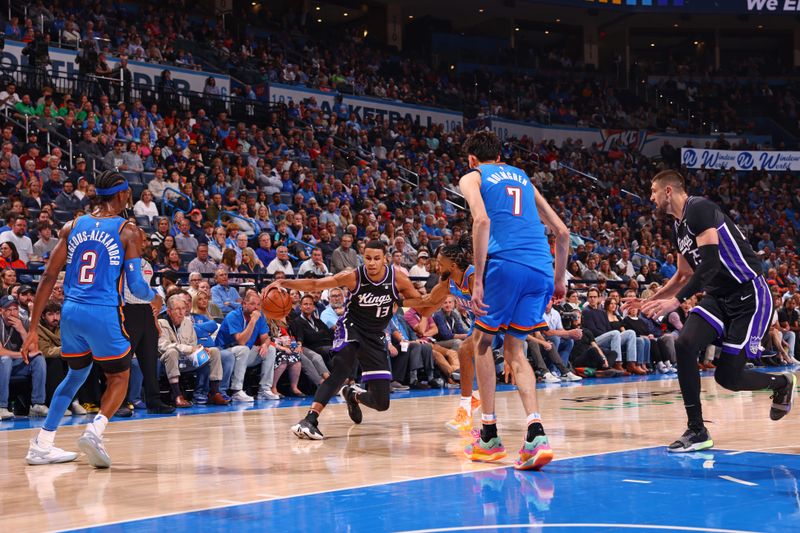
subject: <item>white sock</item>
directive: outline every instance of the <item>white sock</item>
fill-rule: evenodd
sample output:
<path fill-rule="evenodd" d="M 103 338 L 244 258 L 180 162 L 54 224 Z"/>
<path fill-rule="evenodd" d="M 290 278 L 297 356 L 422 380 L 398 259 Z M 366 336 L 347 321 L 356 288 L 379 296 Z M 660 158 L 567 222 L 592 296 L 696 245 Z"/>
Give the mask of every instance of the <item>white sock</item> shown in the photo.
<path fill-rule="evenodd" d="M 466 397 L 462 396 L 460 398 L 459 407 L 462 408 L 469 414 L 471 413 L 471 401 L 472 401 L 470 396 Z"/>
<path fill-rule="evenodd" d="M 50 431 L 43 429 L 41 429 L 36 438 L 36 441 L 39 446 L 45 449 L 49 449 L 53 446 L 55 437 L 56 435 L 56 431 Z"/>
<path fill-rule="evenodd" d="M 108 419 L 100 413 L 98 413 L 92 422 L 88 424 L 87 428 L 93 431 L 97 436 L 102 437 L 104 431 L 108 423 Z"/>
<path fill-rule="evenodd" d="M 526 424 L 529 425 L 534 422 L 538 422 L 541 423 L 541 416 L 539 412 L 533 412 L 528 415 L 526 420 Z"/>

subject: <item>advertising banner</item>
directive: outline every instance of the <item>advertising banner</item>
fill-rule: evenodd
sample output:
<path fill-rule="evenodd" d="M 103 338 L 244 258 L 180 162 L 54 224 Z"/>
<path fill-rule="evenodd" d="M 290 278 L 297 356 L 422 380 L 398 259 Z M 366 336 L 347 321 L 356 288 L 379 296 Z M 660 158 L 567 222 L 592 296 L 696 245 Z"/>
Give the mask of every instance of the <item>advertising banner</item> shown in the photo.
<path fill-rule="evenodd" d="M 463 123 L 463 118 L 460 112 L 443 109 L 405 104 L 381 99 L 343 95 L 342 105 L 346 106 L 348 116 L 353 113 L 359 121 L 369 117 L 379 121 L 388 119 L 390 124 L 402 119 L 406 119 L 423 126 L 429 126 L 435 124 L 444 124 L 446 132 L 450 132 Z M 277 84 L 272 83 L 269 87 L 270 101 L 274 103 L 283 103 L 288 104 L 291 100 L 297 103 L 312 96 L 325 114 L 333 114 L 340 110 L 334 109 L 336 93 L 319 91 L 296 86 Z"/>
<path fill-rule="evenodd" d="M 179 91 L 186 91 L 203 92 L 207 78 L 212 77 L 216 79 L 216 85 L 224 96 L 230 94 L 230 76 L 194 70 L 174 66 L 132 61 L 128 61 L 128 67 L 132 72 L 134 84 L 143 84 L 155 86 L 164 69 L 170 71 Z M 77 80 L 79 67 L 75 60 L 77 52 L 72 50 L 62 49 L 51 46 L 48 51 L 51 62 L 48 71 L 55 77 L 72 77 Z M 23 62 L 21 53 L 25 45 L 17 41 L 6 41 L 4 50 L 0 54 L 0 70 L 11 70 L 22 64 L 27 64 L 27 59 Z M 108 64 L 113 69 L 119 63 L 116 58 L 106 57 Z"/>
<path fill-rule="evenodd" d="M 776 171 L 800 171 L 800 152 L 780 151 L 750 151 L 682 148 L 681 152 L 682 162 L 687 168 L 728 169 L 732 168 L 743 171 L 759 170 Z"/>

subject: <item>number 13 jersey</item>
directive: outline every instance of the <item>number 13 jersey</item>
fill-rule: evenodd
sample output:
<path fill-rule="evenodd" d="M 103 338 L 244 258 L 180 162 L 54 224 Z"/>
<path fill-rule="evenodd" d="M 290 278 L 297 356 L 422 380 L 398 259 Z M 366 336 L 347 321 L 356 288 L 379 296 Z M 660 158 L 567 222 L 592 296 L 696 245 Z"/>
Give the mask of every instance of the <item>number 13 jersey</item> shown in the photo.
<path fill-rule="evenodd" d="M 124 258 L 124 250 L 120 234 L 122 228 L 127 221 L 120 217 L 97 218 L 91 215 L 85 215 L 76 219 L 67 240 L 67 249 L 66 272 L 64 282 L 65 300 L 86 304 L 110 306 L 121 306 L 122 273 Z"/>
<path fill-rule="evenodd" d="M 395 272 L 393 266 L 388 265 L 383 280 L 379 282 L 375 282 L 370 279 L 363 265 L 358 267 L 357 274 L 357 286 L 351 294 L 347 303 L 345 314 L 341 317 L 345 323 L 351 323 L 366 333 L 373 333 L 381 336 L 393 316 L 393 305 L 400 300 L 395 285 Z"/>

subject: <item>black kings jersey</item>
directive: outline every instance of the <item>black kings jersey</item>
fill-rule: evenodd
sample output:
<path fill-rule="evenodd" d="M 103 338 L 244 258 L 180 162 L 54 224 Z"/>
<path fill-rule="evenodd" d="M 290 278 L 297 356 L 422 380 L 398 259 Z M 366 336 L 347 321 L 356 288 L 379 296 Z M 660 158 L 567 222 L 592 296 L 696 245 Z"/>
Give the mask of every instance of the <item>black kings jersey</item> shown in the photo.
<path fill-rule="evenodd" d="M 357 286 L 350 296 L 347 305 L 343 318 L 345 322 L 350 322 L 363 331 L 372 332 L 381 335 L 393 316 L 393 304 L 400 300 L 395 285 L 395 272 L 393 266 L 387 266 L 385 275 L 383 280 L 379 282 L 373 282 L 368 276 L 364 266 L 358 266 L 357 275 Z"/>
<path fill-rule="evenodd" d="M 752 248 L 736 225 L 715 203 L 705 198 L 692 196 L 688 198 L 684 208 L 683 217 L 675 222 L 675 232 L 678 249 L 692 269 L 696 269 L 701 259 L 698 251 L 697 236 L 710 228 L 717 228 L 719 242 L 720 268 L 708 286 L 703 288 L 706 293 L 716 296 L 728 294 L 762 274 L 761 264 Z"/>

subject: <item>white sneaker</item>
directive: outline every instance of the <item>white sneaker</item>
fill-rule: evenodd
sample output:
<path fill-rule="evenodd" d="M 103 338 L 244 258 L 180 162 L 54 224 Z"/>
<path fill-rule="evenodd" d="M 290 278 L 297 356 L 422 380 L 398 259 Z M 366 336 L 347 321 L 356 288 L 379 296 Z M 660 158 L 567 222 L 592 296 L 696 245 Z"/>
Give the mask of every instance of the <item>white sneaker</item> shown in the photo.
<path fill-rule="evenodd" d="M 30 408 L 29 413 L 29 417 L 47 416 L 49 410 L 47 406 L 42 404 L 35 404 Z"/>
<path fill-rule="evenodd" d="M 677 373 L 677 368 L 669 361 L 665 363 L 667 373 Z"/>
<path fill-rule="evenodd" d="M 569 382 L 572 382 L 581 381 L 583 378 L 577 375 L 571 371 L 569 371 L 569 372 L 563 375 L 562 374 L 561 381 Z"/>
<path fill-rule="evenodd" d="M 9 420 L 14 418 L 14 414 L 6 408 L 4 408 L 6 407 L 0 408 L 0 420 Z"/>
<path fill-rule="evenodd" d="M 87 457 L 89 463 L 96 468 L 102 469 L 111 467 L 112 462 L 104 447 L 102 437 L 98 436 L 91 429 L 87 429 L 78 440 L 78 447 Z"/>
<path fill-rule="evenodd" d="M 550 372 L 548 372 L 543 375 L 542 380 L 545 383 L 560 383 L 561 381 L 560 379 L 555 376 Z"/>
<path fill-rule="evenodd" d="M 87 414 L 86 409 L 76 400 L 71 403 L 69 409 L 73 415 L 78 416 L 82 416 Z"/>
<path fill-rule="evenodd" d="M 253 397 L 247 394 L 242 390 L 238 390 L 231 398 L 232 402 L 239 403 L 252 403 L 255 401 Z"/>
<path fill-rule="evenodd" d="M 790 364 L 796 365 L 800 364 L 800 361 L 795 358 L 796 357 L 791 357 L 789 363 L 790 361 Z"/>
<path fill-rule="evenodd" d="M 279 400 L 281 399 L 280 395 L 274 393 L 270 390 L 259 390 L 257 397 L 258 400 Z M 234 398 L 236 397 L 234 394 Z"/>
<path fill-rule="evenodd" d="M 48 464 L 65 463 L 73 461 L 77 458 L 78 454 L 75 452 L 68 452 L 53 446 L 47 449 L 39 445 L 36 438 L 31 439 L 28 452 L 26 456 L 26 460 L 29 465 L 41 465 Z"/>
<path fill-rule="evenodd" d="M 668 369 L 664 362 L 663 361 L 659 361 L 656 365 L 656 369 L 659 374 L 664 374 L 668 373 Z"/>

